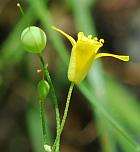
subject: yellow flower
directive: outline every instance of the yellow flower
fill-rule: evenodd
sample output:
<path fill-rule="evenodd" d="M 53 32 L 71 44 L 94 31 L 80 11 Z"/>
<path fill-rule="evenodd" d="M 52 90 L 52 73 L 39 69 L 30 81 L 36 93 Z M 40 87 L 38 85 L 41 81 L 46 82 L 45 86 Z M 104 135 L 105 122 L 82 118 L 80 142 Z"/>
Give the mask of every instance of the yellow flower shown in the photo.
<path fill-rule="evenodd" d="M 85 36 L 83 32 L 79 32 L 78 35 L 78 40 L 76 41 L 69 35 L 64 32 L 61 30 L 53 26 L 52 27 L 53 29 L 59 32 L 68 38 L 68 39 L 71 43 L 73 47 L 72 48 L 72 49 L 69 66 L 68 71 L 68 79 L 72 82 L 76 83 L 76 84 L 83 80 L 87 74 L 94 60 L 101 57 L 108 56 L 114 57 L 121 60 L 125 61 L 129 61 L 129 56 L 113 55 L 115 54 L 105 53 L 97 53 L 99 49 L 99 48 L 103 46 L 104 40 L 102 39 L 98 40 L 97 37 L 93 37 L 92 39 L 92 35 L 88 35 L 88 37 Z"/>

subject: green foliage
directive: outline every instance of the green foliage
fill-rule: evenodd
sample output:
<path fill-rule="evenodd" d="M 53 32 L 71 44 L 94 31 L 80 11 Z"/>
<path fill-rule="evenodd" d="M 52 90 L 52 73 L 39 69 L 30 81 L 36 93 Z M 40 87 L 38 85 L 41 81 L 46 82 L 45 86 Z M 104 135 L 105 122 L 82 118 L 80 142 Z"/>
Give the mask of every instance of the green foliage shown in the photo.
<path fill-rule="evenodd" d="M 34 106 L 35 105 L 31 105 L 27 110 L 26 115 L 27 127 L 29 134 L 30 140 L 31 138 L 31 143 L 33 147 L 33 151 L 36 152 L 43 152 L 43 146 L 42 137 L 43 139 L 42 133 L 41 122 L 39 112 L 39 108 Z"/>

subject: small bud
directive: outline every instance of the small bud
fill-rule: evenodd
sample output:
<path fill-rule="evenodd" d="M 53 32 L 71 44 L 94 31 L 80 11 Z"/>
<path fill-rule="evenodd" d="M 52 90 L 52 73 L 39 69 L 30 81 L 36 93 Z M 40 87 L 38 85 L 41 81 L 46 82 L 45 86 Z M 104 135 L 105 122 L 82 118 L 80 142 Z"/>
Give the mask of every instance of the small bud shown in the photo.
<path fill-rule="evenodd" d="M 44 100 L 47 96 L 49 92 L 50 87 L 47 81 L 43 80 L 41 80 L 38 84 L 37 88 L 38 90 L 39 98 L 42 100 Z"/>
<path fill-rule="evenodd" d="M 25 28 L 22 33 L 21 36 L 21 41 L 24 49 L 29 52 L 34 53 L 41 53 L 45 47 L 46 45 L 47 38 L 44 31 L 40 28 L 35 26 L 31 26 L 26 28 Z"/>
<path fill-rule="evenodd" d="M 51 152 L 52 150 L 51 151 L 51 146 L 50 146 L 46 144 L 45 146 L 44 144 L 44 148 L 46 152 Z"/>

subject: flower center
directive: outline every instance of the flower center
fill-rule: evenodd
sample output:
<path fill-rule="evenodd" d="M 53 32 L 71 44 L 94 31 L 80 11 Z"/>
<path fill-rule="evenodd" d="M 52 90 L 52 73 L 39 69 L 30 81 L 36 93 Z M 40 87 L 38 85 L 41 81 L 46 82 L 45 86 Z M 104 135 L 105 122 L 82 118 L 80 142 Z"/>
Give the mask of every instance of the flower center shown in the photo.
<path fill-rule="evenodd" d="M 88 37 L 85 36 L 83 32 L 79 32 L 78 35 L 78 39 L 79 41 L 83 41 L 93 45 L 98 45 L 100 47 L 103 45 L 104 41 L 104 39 L 99 39 L 99 41 L 97 37 L 92 37 L 92 35 L 88 35 Z"/>

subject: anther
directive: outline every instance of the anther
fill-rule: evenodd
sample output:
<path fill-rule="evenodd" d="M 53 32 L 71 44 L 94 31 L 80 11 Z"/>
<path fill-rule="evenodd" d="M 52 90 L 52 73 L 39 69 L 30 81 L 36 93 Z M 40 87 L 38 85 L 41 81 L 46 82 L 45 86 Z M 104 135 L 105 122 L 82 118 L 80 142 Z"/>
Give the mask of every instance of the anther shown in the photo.
<path fill-rule="evenodd" d="M 100 39 L 99 42 L 104 43 L 104 39 Z"/>
<path fill-rule="evenodd" d="M 83 39 L 81 38 L 85 35 L 84 34 L 83 32 L 79 32 L 78 35 L 78 39 Z"/>
<path fill-rule="evenodd" d="M 96 37 L 94 37 L 93 40 L 98 41 L 98 38 Z"/>
<path fill-rule="evenodd" d="M 88 38 L 91 39 L 92 37 L 92 35 L 88 35 Z"/>

